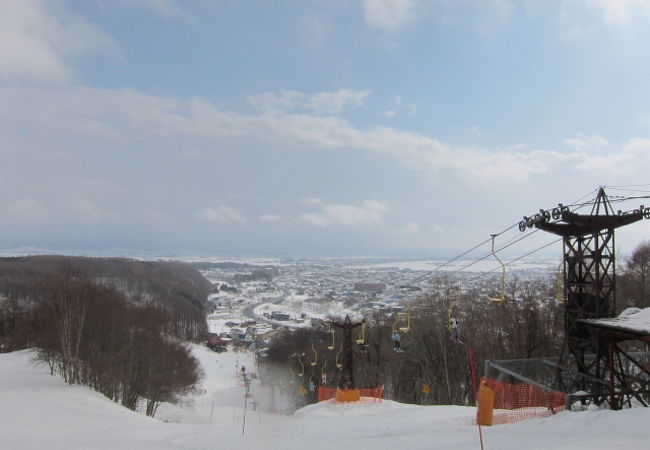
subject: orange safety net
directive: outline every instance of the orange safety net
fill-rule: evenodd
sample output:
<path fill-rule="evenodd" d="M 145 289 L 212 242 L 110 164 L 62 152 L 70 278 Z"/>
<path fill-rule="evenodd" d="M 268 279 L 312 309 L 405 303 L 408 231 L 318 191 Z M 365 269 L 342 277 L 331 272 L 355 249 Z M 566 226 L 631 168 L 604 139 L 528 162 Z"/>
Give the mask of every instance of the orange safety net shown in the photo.
<path fill-rule="evenodd" d="M 383 385 L 380 385 L 375 388 L 366 388 L 354 390 L 359 392 L 359 397 L 366 397 L 375 399 L 375 401 L 381 401 L 383 398 L 384 389 Z M 320 386 L 318 388 L 318 401 L 324 401 L 332 399 L 337 397 L 338 388 L 331 388 Z"/>
<path fill-rule="evenodd" d="M 336 391 L 336 398 L 337 402 L 356 402 L 360 401 L 360 391 L 356 389 L 346 389 L 342 390 L 340 389 Z"/>
<path fill-rule="evenodd" d="M 485 396 L 486 401 L 479 403 L 479 415 L 483 417 L 490 417 L 490 409 L 492 413 L 491 424 L 498 424 L 513 423 L 536 417 L 546 417 L 557 413 L 565 409 L 566 394 L 558 391 L 545 391 L 527 383 L 511 384 L 500 382 L 494 379 L 481 377 L 481 389 L 487 388 L 491 393 Z"/>

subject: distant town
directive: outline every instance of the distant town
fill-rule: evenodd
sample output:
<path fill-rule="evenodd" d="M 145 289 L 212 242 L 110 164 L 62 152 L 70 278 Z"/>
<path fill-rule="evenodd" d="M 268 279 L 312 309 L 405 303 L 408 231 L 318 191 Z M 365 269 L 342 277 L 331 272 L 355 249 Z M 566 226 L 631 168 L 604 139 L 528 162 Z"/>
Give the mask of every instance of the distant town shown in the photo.
<path fill-rule="evenodd" d="M 461 261 L 442 270 L 433 270 L 445 262 L 429 261 L 371 261 L 355 259 L 318 260 L 293 261 L 217 262 L 212 263 L 196 262 L 192 264 L 213 284 L 213 293 L 208 297 L 209 304 L 208 327 L 214 343 L 225 344 L 232 340 L 237 346 L 248 347 L 254 343 L 257 350 L 262 350 L 275 330 L 289 328 L 326 327 L 329 319 L 347 314 L 366 317 L 374 313 L 403 314 L 408 305 L 421 296 L 454 286 L 459 292 L 476 291 L 479 297 L 488 297 L 503 276 L 501 268 L 492 261 L 468 270 L 459 270 L 468 264 Z M 552 284 L 556 279 L 557 262 L 549 259 L 524 262 L 507 270 L 506 277 L 539 281 Z"/>

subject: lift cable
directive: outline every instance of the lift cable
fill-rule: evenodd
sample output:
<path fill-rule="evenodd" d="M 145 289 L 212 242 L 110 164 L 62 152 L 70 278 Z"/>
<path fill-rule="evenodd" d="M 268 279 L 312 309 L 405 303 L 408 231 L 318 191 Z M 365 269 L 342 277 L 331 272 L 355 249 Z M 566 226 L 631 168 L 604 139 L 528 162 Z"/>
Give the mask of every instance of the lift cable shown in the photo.
<path fill-rule="evenodd" d="M 435 267 L 431 270 L 413 279 L 410 283 L 410 285 L 426 277 L 477 249 L 493 240 L 489 238 L 455 257 Z M 585 206 L 593 205 L 595 198 L 587 202 L 579 203 L 585 198 L 595 194 L 599 190 L 593 190 L 581 197 L 570 205 L 565 205 L 568 207 L 572 207 L 574 212 L 575 211 Z M 539 230 L 534 230 L 534 231 L 519 237 L 514 238 L 512 242 L 504 244 L 504 245 L 495 251 L 498 252 L 530 236 Z M 452 275 L 468 268 L 492 256 L 492 252 L 474 261 L 451 273 Z M 495 234 L 497 237 L 505 233 L 518 226 L 518 222 Z"/>
<path fill-rule="evenodd" d="M 464 256 L 482 246 L 487 243 L 491 241 L 491 239 L 482 242 L 478 244 L 472 248 L 451 259 L 427 272 L 424 274 L 417 277 L 410 282 L 410 285 L 428 276 L 432 273 L 437 271 L 442 268 L 448 265 Z"/>
<path fill-rule="evenodd" d="M 505 267 L 513 263 L 531 255 L 548 247 L 562 241 L 562 238 L 558 238 L 542 246 L 523 255 L 504 263 Z M 501 268 L 497 266 L 490 270 L 482 273 L 473 278 L 469 279 L 468 282 L 472 282 L 483 277 L 488 274 Z"/>
<path fill-rule="evenodd" d="M 442 268 L 447 266 L 486 244 L 492 241 L 492 237 L 483 241 L 471 248 L 435 267 L 429 271 L 413 279 L 410 284 L 416 283 Z M 595 194 L 598 192 L 598 188 L 586 194 L 573 202 L 564 206 L 571 209 L 572 213 L 582 208 L 595 205 L 596 200 Z M 536 229 L 522 236 L 513 238 L 494 251 L 497 253 L 533 235 L 540 230 Z M 492 256 L 491 252 L 450 273 L 451 276 L 470 267 Z M 650 196 L 628 196 L 628 197 L 609 198 L 609 203 L 619 203 L 637 199 L 643 199 L 650 198 Z M 495 238 L 511 230 L 519 225 L 519 222 L 514 224 L 495 234 Z M 645 185 L 628 185 L 637 187 L 650 186 L 650 184 Z M 595 196 L 587 201 L 582 201 L 589 196 Z M 548 244 L 535 251 L 543 249 L 552 244 Z M 522 258 L 518 258 L 510 262 L 513 262 Z M 608 188 L 618 188 L 612 186 Z"/>
<path fill-rule="evenodd" d="M 535 229 L 530 232 L 522 236 L 511 239 L 511 241 L 506 243 L 494 251 L 497 253 L 527 238 L 541 230 Z M 505 263 L 506 266 L 520 259 L 543 249 L 559 241 L 560 240 L 556 240 L 522 256 Z M 492 256 L 492 252 L 477 260 L 459 269 L 451 274 L 452 275 Z M 585 203 L 579 203 L 575 202 L 571 205 L 573 207 L 572 213 L 582 208 L 593 204 L 593 200 Z M 500 267 L 496 267 L 485 273 L 489 273 L 500 268 Z"/>
<path fill-rule="evenodd" d="M 640 193 L 650 193 L 650 190 L 636 189 L 622 189 L 612 188 L 608 188 L 608 192 L 615 191 L 629 192 Z M 615 196 L 618 197 L 622 197 L 620 196 Z"/>
<path fill-rule="evenodd" d="M 495 254 L 507 248 L 524 239 L 529 237 L 539 231 L 537 228 L 529 233 L 513 240 L 513 241 L 502 246 L 495 250 Z M 451 273 L 452 275 L 468 268 L 492 256 L 493 256 L 491 252 L 478 259 L 462 267 Z M 495 271 L 498 267 L 494 269 Z"/>
<path fill-rule="evenodd" d="M 562 240 L 562 238 L 559 238 L 545 245 L 512 260 L 504 264 L 506 266 L 548 247 Z M 531 232 L 519 238 L 512 240 L 512 242 L 506 243 L 494 252 L 498 252 L 530 236 L 540 230 L 536 229 Z M 490 253 L 450 274 L 450 276 L 492 256 L 492 254 Z M 573 209 L 573 213 L 585 206 L 592 205 L 594 204 L 594 200 L 580 204 L 574 203 L 570 206 L 579 206 Z M 627 197 L 618 199 L 617 202 L 627 201 L 642 198 L 650 198 L 650 196 L 638 196 L 634 197 Z M 500 268 L 499 266 L 481 274 L 480 276 L 470 279 L 469 282 L 488 274 Z"/>
<path fill-rule="evenodd" d="M 631 184 L 625 185 L 607 186 L 603 186 L 604 188 L 609 189 L 621 189 L 631 187 L 650 187 L 650 183 L 645 183 L 647 184 Z"/>
<path fill-rule="evenodd" d="M 611 200 L 610 199 L 610 203 L 617 203 L 638 199 L 648 199 L 650 198 L 649 194 L 645 196 L 633 196 L 618 198 Z M 642 192 L 650 192 L 650 191 L 639 191 Z"/>

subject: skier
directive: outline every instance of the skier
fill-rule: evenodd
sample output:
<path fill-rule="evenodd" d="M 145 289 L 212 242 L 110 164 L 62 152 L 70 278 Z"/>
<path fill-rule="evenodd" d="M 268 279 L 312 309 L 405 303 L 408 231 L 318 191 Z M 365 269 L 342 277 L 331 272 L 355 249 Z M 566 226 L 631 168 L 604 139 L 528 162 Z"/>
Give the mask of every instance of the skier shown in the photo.
<path fill-rule="evenodd" d="M 396 331 L 395 331 L 392 336 L 392 338 L 394 346 L 394 351 L 398 352 L 402 352 L 400 344 L 400 336 L 398 332 Z"/>
<path fill-rule="evenodd" d="M 453 317 L 452 316 L 449 320 L 449 329 L 451 334 L 451 338 L 454 342 L 459 343 L 461 343 L 460 338 L 459 324 L 458 320 Z"/>

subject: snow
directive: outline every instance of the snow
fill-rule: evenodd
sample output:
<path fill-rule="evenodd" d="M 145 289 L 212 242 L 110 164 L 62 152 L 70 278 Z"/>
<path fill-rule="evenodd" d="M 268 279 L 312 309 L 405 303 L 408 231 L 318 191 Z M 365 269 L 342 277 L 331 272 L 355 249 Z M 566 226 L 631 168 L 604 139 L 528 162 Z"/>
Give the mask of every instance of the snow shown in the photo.
<path fill-rule="evenodd" d="M 431 271 L 454 272 L 459 270 L 466 266 L 469 262 L 474 262 L 470 271 L 475 272 L 489 271 L 494 269 L 494 258 L 488 258 L 487 260 L 477 261 L 462 259 L 451 262 L 443 260 L 408 260 L 392 259 L 388 261 L 376 262 L 365 262 L 357 264 L 349 263 L 348 268 L 373 270 L 382 269 L 408 270 L 415 271 Z M 524 260 L 514 262 L 509 265 L 510 270 L 553 269 L 557 267 L 557 261 L 553 260 Z"/>
<path fill-rule="evenodd" d="M 200 346 L 192 346 L 192 351 L 201 362 L 205 374 L 200 390 L 186 398 L 182 405 L 161 405 L 155 420 L 126 409 L 85 387 L 66 385 L 60 378 L 50 375 L 47 366 L 32 362 L 33 353 L 29 351 L 0 354 L 0 449 L 112 449 L 165 450 L 226 448 L 230 450 L 249 449 L 372 449 L 480 449 L 478 430 L 473 421 L 475 409 L 467 407 L 406 405 L 388 400 L 377 402 L 367 399 L 357 403 L 340 404 L 332 401 L 307 406 L 290 415 L 266 412 L 265 388 L 255 379 L 251 387 L 252 397 L 248 399 L 245 434 L 242 436 L 244 391 L 237 374 L 245 364 L 248 373 L 256 371 L 251 354 L 230 352 L 216 354 Z M 650 446 L 650 409 L 636 408 L 622 411 L 594 410 L 561 413 L 547 418 L 533 419 L 516 424 L 481 428 L 486 449 L 587 449 L 592 450 L 616 448 L 645 449 Z M 251 407 L 254 401 L 260 402 L 255 412 Z M 283 399 L 279 397 L 280 409 L 284 408 Z"/>
<path fill-rule="evenodd" d="M 595 319 L 591 319 L 587 322 L 604 326 L 608 328 L 614 328 L 626 331 L 630 331 L 635 333 L 650 334 L 650 308 L 643 309 L 635 308 L 626 308 L 617 318 Z"/>
<path fill-rule="evenodd" d="M 229 331 L 230 327 L 226 326 L 226 323 L 234 321 L 238 323 L 238 320 L 233 318 L 231 314 L 227 313 L 216 313 L 208 316 L 207 320 L 208 328 L 208 332 L 217 334 Z"/>

